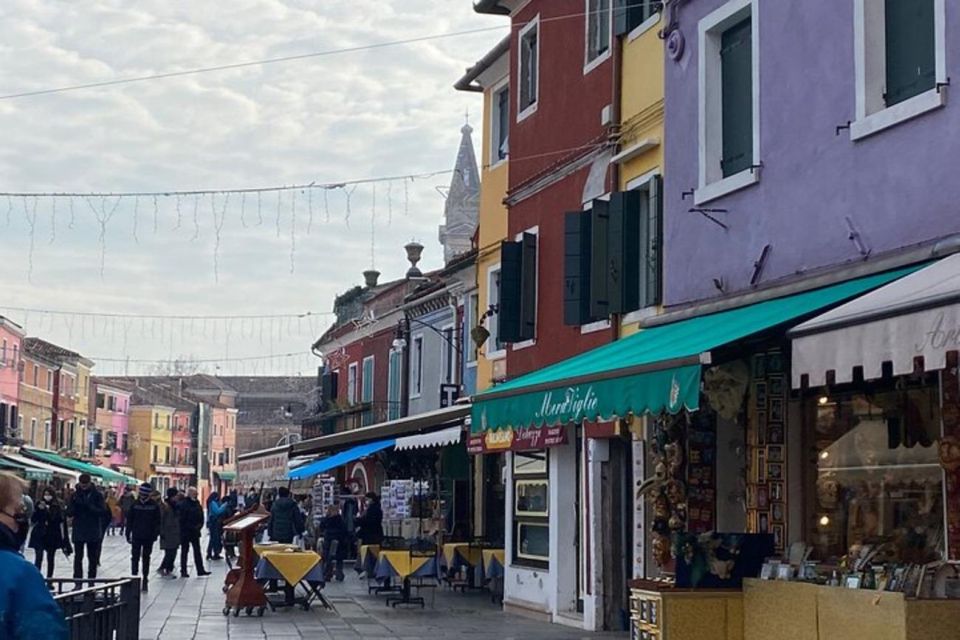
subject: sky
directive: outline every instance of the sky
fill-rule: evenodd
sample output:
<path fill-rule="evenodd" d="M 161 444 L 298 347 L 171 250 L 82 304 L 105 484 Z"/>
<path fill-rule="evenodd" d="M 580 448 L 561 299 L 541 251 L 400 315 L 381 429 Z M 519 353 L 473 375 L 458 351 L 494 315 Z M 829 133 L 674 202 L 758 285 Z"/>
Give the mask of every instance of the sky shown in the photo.
<path fill-rule="evenodd" d="M 479 130 L 480 96 L 455 91 L 451 85 L 507 32 L 505 18 L 475 15 L 470 0 L 233 0 L 229 2 L 150 0 L 4 0 L 0 5 L 0 95 L 316 52 L 489 27 L 502 29 L 425 42 L 182 77 L 0 101 L 0 192 L 157 192 L 337 183 L 365 179 L 452 170 L 466 114 Z M 449 173 L 433 177 L 358 185 L 348 198 L 345 188 L 243 196 L 107 198 L 0 198 L 0 313 L 25 326 L 26 331 L 94 358 L 97 374 L 143 373 L 159 366 L 155 361 L 187 358 L 213 374 L 314 374 L 318 363 L 308 349 L 330 321 L 334 295 L 362 282 L 362 271 L 372 266 L 383 272 L 382 281 L 402 276 L 408 266 L 402 246 L 413 238 L 426 246 L 420 267 L 435 268 L 443 261 L 437 237 Z M 82 316 L 77 314 L 215 316 L 312 314 L 301 318 L 209 320 Z"/>

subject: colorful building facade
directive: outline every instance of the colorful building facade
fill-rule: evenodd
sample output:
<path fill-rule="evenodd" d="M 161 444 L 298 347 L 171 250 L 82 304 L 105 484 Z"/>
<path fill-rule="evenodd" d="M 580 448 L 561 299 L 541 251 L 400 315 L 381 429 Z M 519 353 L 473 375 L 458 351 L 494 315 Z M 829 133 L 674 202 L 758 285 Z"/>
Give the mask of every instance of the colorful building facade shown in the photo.
<path fill-rule="evenodd" d="M 91 447 L 89 454 L 94 456 L 114 469 L 130 475 L 135 473 L 129 463 L 130 447 L 129 436 L 130 407 L 132 392 L 118 385 L 110 385 L 94 380 L 93 387 L 94 400 L 93 404 L 94 420 L 90 435 Z"/>
<path fill-rule="evenodd" d="M 22 327 L 0 315 L 0 438 L 3 442 L 22 439 L 21 421 L 19 410 L 19 399 L 21 356 L 22 341 L 25 336 Z"/>

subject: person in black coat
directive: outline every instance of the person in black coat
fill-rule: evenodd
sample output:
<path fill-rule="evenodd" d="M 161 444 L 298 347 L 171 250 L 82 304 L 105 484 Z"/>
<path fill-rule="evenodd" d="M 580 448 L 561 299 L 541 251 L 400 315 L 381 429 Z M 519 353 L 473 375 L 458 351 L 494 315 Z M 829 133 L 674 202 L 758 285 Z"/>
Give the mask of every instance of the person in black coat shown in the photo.
<path fill-rule="evenodd" d="M 74 562 L 74 579 L 83 579 L 83 559 L 86 554 L 88 565 L 88 579 L 96 579 L 101 552 L 105 519 L 108 513 L 103 496 L 92 484 L 90 475 L 85 473 L 79 476 L 76 490 L 70 500 L 67 512 L 68 517 L 72 518 L 72 534 L 75 553 Z"/>
<path fill-rule="evenodd" d="M 293 542 L 294 538 L 303 533 L 304 525 L 304 518 L 297 504 L 290 496 L 290 491 L 286 486 L 278 489 L 278 498 L 272 505 L 270 510 L 271 516 L 269 523 L 269 536 L 272 541 L 289 544 Z"/>
<path fill-rule="evenodd" d="M 329 581 L 335 574 L 337 581 L 343 581 L 344 577 L 343 570 L 343 562 L 349 537 L 346 523 L 337 505 L 329 505 L 325 517 L 319 521 L 318 527 L 323 532 L 322 555 L 324 563 L 324 572 L 325 580 Z"/>
<path fill-rule="evenodd" d="M 381 544 L 384 536 L 382 523 L 383 515 L 380 498 L 375 492 L 370 492 L 365 495 L 368 501 L 364 515 L 357 520 L 358 531 L 358 535 L 363 545 L 377 545 Z"/>
<path fill-rule="evenodd" d="M 138 500 L 131 506 L 127 516 L 126 539 L 131 545 L 131 567 L 132 575 L 137 576 L 139 567 L 142 559 L 142 575 L 141 588 L 145 593 L 148 589 L 148 578 L 150 563 L 153 547 L 161 531 L 161 508 L 151 497 L 154 488 L 148 483 L 143 483 L 138 489 Z"/>
<path fill-rule="evenodd" d="M 57 499 L 52 489 L 46 487 L 41 498 L 35 509 L 31 519 L 33 527 L 30 537 L 29 546 L 35 550 L 35 565 L 38 570 L 42 570 L 42 564 L 45 555 L 47 560 L 46 578 L 52 578 L 55 568 L 55 560 L 56 552 L 62 549 L 67 557 L 72 553 L 69 538 L 65 511 L 63 506 Z"/>
<path fill-rule="evenodd" d="M 203 556 L 200 545 L 200 538 L 205 519 L 203 509 L 198 499 L 198 493 L 196 487 L 189 487 L 187 491 L 187 498 L 179 503 L 180 517 L 181 547 L 181 578 L 189 578 L 187 569 L 189 549 L 193 548 L 194 562 L 198 577 L 206 576 L 211 574 L 203 566 Z"/>

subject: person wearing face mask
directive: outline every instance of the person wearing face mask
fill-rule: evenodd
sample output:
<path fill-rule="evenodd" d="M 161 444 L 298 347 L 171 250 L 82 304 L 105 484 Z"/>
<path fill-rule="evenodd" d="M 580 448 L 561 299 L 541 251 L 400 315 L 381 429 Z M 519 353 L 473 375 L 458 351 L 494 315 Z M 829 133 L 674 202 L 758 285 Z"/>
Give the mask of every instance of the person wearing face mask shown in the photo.
<path fill-rule="evenodd" d="M 42 570 L 43 558 L 47 560 L 46 578 L 52 578 L 54 573 L 56 552 L 62 549 L 66 556 L 71 555 L 72 549 L 70 545 L 64 508 L 55 495 L 52 489 L 46 488 L 35 508 L 31 521 L 33 525 L 29 543 L 30 548 L 35 550 L 35 565 L 38 570 Z"/>
<path fill-rule="evenodd" d="M 73 544 L 75 552 L 74 563 L 74 580 L 83 579 L 83 561 L 85 554 L 88 561 L 88 579 L 96 579 L 104 531 L 104 521 L 107 511 L 102 494 L 93 487 L 89 474 L 80 474 L 77 488 L 70 501 L 67 514 L 72 519 L 73 533 Z"/>
<path fill-rule="evenodd" d="M 68 630 L 62 610 L 52 597 L 39 570 L 19 554 L 21 540 L 29 526 L 29 520 L 22 506 L 23 482 L 17 477 L 5 472 L 0 472 L 0 638 L 7 640 L 67 640 Z"/>

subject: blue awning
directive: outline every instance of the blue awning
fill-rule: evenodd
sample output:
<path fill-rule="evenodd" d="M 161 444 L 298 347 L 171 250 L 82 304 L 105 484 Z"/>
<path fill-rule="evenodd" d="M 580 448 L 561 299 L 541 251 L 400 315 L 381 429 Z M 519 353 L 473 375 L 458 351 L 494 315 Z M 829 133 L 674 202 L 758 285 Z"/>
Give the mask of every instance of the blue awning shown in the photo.
<path fill-rule="evenodd" d="M 311 477 L 331 470 L 349 463 L 363 458 L 395 445 L 397 439 L 386 439 L 357 446 L 329 457 L 306 464 L 290 471 L 288 477 L 292 480 L 299 480 Z"/>

